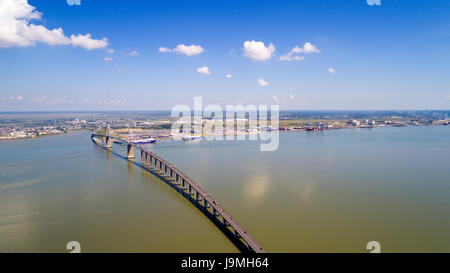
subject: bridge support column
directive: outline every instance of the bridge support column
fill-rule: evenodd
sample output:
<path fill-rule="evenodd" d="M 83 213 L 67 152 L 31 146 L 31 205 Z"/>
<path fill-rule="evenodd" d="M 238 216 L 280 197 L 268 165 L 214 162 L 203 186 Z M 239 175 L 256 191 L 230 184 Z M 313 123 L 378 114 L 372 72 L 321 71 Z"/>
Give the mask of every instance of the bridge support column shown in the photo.
<path fill-rule="evenodd" d="M 111 148 L 112 146 L 112 138 L 108 136 L 107 138 L 106 136 L 106 148 Z"/>
<path fill-rule="evenodd" d="M 145 153 L 142 149 L 141 151 L 141 163 L 144 164 L 145 160 Z"/>
<path fill-rule="evenodd" d="M 128 144 L 127 147 L 127 158 L 130 159 L 135 157 L 134 152 L 134 146 L 130 144 Z"/>

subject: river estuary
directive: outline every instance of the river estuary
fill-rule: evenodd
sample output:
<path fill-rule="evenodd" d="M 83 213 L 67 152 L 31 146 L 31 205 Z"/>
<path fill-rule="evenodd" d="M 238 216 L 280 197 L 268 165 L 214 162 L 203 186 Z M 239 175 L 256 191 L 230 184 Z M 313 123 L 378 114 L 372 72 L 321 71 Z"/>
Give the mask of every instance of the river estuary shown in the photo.
<path fill-rule="evenodd" d="M 366 245 L 368 241 L 379 241 L 382 252 L 450 252 L 450 126 L 430 126 L 424 127 L 359 129 L 281 133 L 279 149 L 273 152 L 261 152 L 257 141 L 212 141 L 190 142 L 162 141 L 147 147 L 172 163 L 196 181 L 220 203 L 270 252 L 367 252 Z M 68 252 L 65 248 L 68 241 L 79 241 L 83 252 L 238 252 L 232 243 L 201 213 L 174 190 L 138 166 L 104 150 L 92 143 L 88 132 L 34 139 L 0 142 L 0 252 Z M 125 155 L 125 148 L 113 144 L 113 150 Z"/>

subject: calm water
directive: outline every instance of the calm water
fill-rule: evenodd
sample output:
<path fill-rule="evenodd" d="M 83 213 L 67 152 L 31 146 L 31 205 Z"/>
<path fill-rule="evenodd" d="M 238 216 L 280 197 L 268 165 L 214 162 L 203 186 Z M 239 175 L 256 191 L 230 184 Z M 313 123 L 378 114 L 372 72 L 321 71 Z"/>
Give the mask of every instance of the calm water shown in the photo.
<path fill-rule="evenodd" d="M 269 252 L 331 251 L 346 252 L 365 252 L 366 243 L 373 240 L 380 241 L 382 251 L 450 251 L 450 126 L 323 131 L 319 133 L 298 132 L 281 134 L 279 149 L 275 152 L 260 152 L 258 143 L 251 141 L 185 143 L 181 142 L 162 142 L 150 147 L 193 178 L 216 198 Z M 79 241 L 83 251 L 201 252 L 228 252 L 236 250 L 213 224 L 175 191 L 138 167 L 104 151 L 91 142 L 88 133 L 77 134 L 22 141 L 0 142 L 0 251 L 65 251 L 66 242 L 74 240 Z M 114 150 L 123 154 L 122 147 L 115 145 Z"/>

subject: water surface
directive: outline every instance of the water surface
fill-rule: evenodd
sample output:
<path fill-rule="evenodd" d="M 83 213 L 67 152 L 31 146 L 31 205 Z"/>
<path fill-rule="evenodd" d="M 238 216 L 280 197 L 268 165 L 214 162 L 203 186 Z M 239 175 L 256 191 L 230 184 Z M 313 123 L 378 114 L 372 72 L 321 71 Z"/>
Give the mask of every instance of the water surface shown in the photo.
<path fill-rule="evenodd" d="M 279 150 L 272 152 L 260 152 L 258 143 L 253 141 L 218 141 L 191 143 L 168 141 L 148 146 L 155 152 L 174 164 L 209 192 L 270 252 L 365 252 L 366 243 L 373 240 L 381 242 L 382 251 L 450 251 L 450 130 L 450 126 L 386 128 L 285 133 L 281 134 Z M 17 251 L 64 252 L 66 242 L 74 240 L 81 242 L 82 251 L 159 252 L 224 252 L 237 251 L 224 235 L 187 201 L 172 189 L 135 165 L 94 145 L 86 132 L 69 135 L 47 137 L 39 139 L 0 142 L 0 252 Z M 114 144 L 113 151 L 124 154 L 123 147 Z"/>

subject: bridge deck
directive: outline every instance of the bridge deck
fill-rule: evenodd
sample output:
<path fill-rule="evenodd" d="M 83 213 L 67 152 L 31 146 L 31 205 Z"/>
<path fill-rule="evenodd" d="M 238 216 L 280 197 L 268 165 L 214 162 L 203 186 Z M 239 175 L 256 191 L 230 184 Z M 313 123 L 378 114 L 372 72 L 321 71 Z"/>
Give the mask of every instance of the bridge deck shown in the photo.
<path fill-rule="evenodd" d="M 139 150 L 140 150 L 154 158 L 166 166 L 185 181 L 185 183 L 189 184 L 191 188 L 195 190 L 201 198 L 209 204 L 233 229 L 239 236 L 247 245 L 250 250 L 259 253 L 266 253 L 265 249 L 237 222 L 221 205 L 217 203 L 212 196 L 208 193 L 194 181 L 180 170 L 176 167 L 156 154 L 142 147 L 142 146 L 130 143 L 120 138 L 112 136 L 99 134 L 92 134 L 91 138 L 97 137 L 95 138 L 109 137 L 118 141 L 134 147 Z"/>

